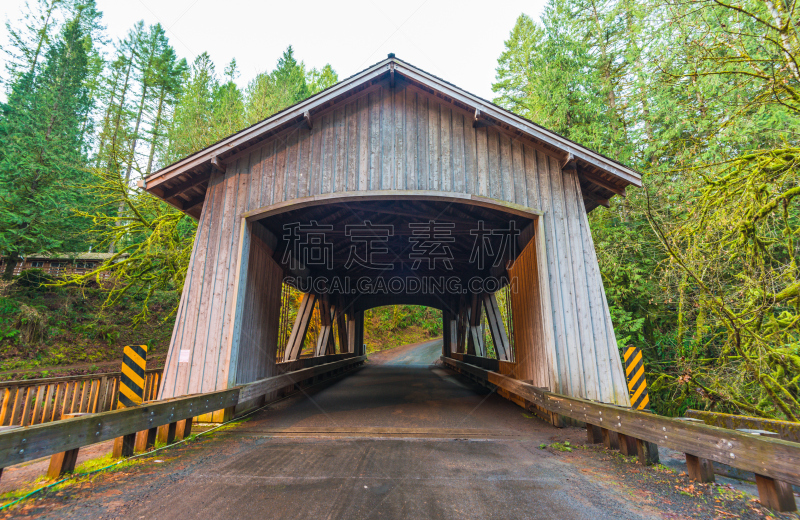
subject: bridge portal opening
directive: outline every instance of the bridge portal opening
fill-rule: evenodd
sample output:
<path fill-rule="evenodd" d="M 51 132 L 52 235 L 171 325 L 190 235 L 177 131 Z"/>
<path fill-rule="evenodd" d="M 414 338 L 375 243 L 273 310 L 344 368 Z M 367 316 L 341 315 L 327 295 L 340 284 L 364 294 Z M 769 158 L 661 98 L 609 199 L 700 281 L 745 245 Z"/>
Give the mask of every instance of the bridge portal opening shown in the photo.
<path fill-rule="evenodd" d="M 472 359 L 510 374 L 530 376 L 530 369 L 547 361 L 530 356 L 528 346 L 520 366 L 512 307 L 522 305 L 524 345 L 545 341 L 537 324 L 544 319 L 539 302 L 541 280 L 528 274 L 521 277 L 515 266 L 520 259 L 529 270 L 534 262 L 539 215 L 531 211 L 490 201 L 412 193 L 373 196 L 350 194 L 321 201 L 310 200 L 243 216 L 235 326 L 231 332 L 237 363 L 232 380 L 238 384 L 275 374 L 304 359 L 367 354 L 366 326 L 389 305 L 409 314 L 427 312 L 424 323 L 442 337 L 441 355 Z M 539 314 L 526 319 L 524 314 Z M 429 325 L 434 314 L 435 326 Z"/>

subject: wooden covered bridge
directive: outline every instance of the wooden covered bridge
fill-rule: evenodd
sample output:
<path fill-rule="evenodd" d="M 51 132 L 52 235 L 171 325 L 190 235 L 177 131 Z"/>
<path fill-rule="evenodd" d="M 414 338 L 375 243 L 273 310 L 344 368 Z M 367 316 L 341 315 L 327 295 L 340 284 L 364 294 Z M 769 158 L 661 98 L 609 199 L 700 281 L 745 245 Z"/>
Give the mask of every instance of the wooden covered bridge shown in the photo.
<path fill-rule="evenodd" d="M 363 311 L 377 306 L 402 303 L 424 305 L 443 310 L 444 356 L 497 356 L 501 373 L 562 394 L 629 406 L 628 392 L 587 219 L 588 212 L 641 181 L 637 172 L 469 93 L 392 56 L 302 102 L 147 177 L 141 187 L 198 220 L 198 228 L 159 395 L 164 398 L 226 389 L 276 374 L 276 362 L 298 359 L 315 307 L 321 324 L 313 354 L 363 353 Z M 288 319 L 282 296 L 286 282 L 305 293 L 295 319 Z M 480 327 L 484 312 L 493 348 L 487 349 Z M 502 289 L 511 312 L 500 313 L 497 295 Z"/>

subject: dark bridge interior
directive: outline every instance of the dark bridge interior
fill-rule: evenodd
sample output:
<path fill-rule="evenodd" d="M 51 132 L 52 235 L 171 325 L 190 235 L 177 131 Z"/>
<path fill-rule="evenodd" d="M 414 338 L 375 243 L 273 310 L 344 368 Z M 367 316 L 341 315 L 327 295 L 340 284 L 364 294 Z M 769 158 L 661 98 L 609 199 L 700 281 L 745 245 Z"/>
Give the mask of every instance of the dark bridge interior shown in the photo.
<path fill-rule="evenodd" d="M 535 215 L 512 210 L 508 211 L 466 203 L 436 200 L 342 201 L 287 211 L 258 220 L 276 239 L 273 259 L 280 264 L 288 281 L 304 292 L 320 289 L 323 283 L 331 293 L 361 294 L 359 308 L 402 303 L 427 305 L 439 308 L 449 305 L 453 295 L 492 276 L 490 291 L 495 291 L 504 285 L 508 266 L 532 237 L 531 224 Z"/>

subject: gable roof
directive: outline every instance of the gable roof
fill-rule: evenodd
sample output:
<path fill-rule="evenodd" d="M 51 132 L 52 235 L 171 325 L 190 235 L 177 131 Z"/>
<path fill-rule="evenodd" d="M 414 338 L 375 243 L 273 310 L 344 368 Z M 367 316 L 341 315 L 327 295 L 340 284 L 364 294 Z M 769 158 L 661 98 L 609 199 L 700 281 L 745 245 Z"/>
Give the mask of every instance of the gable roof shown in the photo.
<path fill-rule="evenodd" d="M 590 201 L 596 201 L 589 209 L 607 202 L 607 198 L 616 194 L 624 195 L 624 188 L 629 185 L 641 187 L 641 175 L 623 164 L 544 128 L 495 104 L 469 93 L 390 54 L 388 58 L 314 95 L 267 118 L 153 173 L 138 183 L 140 187 L 194 216 L 199 216 L 199 209 L 185 207 L 177 196 L 193 190 L 195 197 L 204 192 L 213 166 L 223 169 L 227 159 L 320 112 L 349 99 L 375 84 L 388 79 L 392 82 L 398 77 L 456 106 L 475 113 L 475 120 L 497 126 L 513 134 L 532 140 L 562 159 L 563 163 L 579 169 L 582 188 Z"/>

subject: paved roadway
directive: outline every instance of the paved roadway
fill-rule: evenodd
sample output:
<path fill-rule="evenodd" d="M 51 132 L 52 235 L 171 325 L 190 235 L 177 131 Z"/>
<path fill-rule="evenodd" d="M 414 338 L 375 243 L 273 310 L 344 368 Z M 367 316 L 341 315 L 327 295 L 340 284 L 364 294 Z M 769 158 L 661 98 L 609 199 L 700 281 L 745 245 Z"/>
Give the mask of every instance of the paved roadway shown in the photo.
<path fill-rule="evenodd" d="M 596 520 L 650 518 L 619 486 L 610 486 L 553 451 L 539 449 L 540 443 L 552 441 L 564 433 L 525 415 L 519 407 L 461 379 L 444 369 L 430 365 L 438 356 L 442 343 L 434 341 L 373 355 L 369 364 L 344 378 L 309 389 L 308 394 L 295 396 L 259 413 L 240 426 L 219 432 L 211 439 L 186 448 L 175 448 L 137 469 L 106 475 L 86 487 L 47 500 L 54 508 L 37 509 L 34 503 L 28 513 L 51 518 L 260 518 L 364 519 L 368 518 L 461 519 L 575 518 Z"/>

